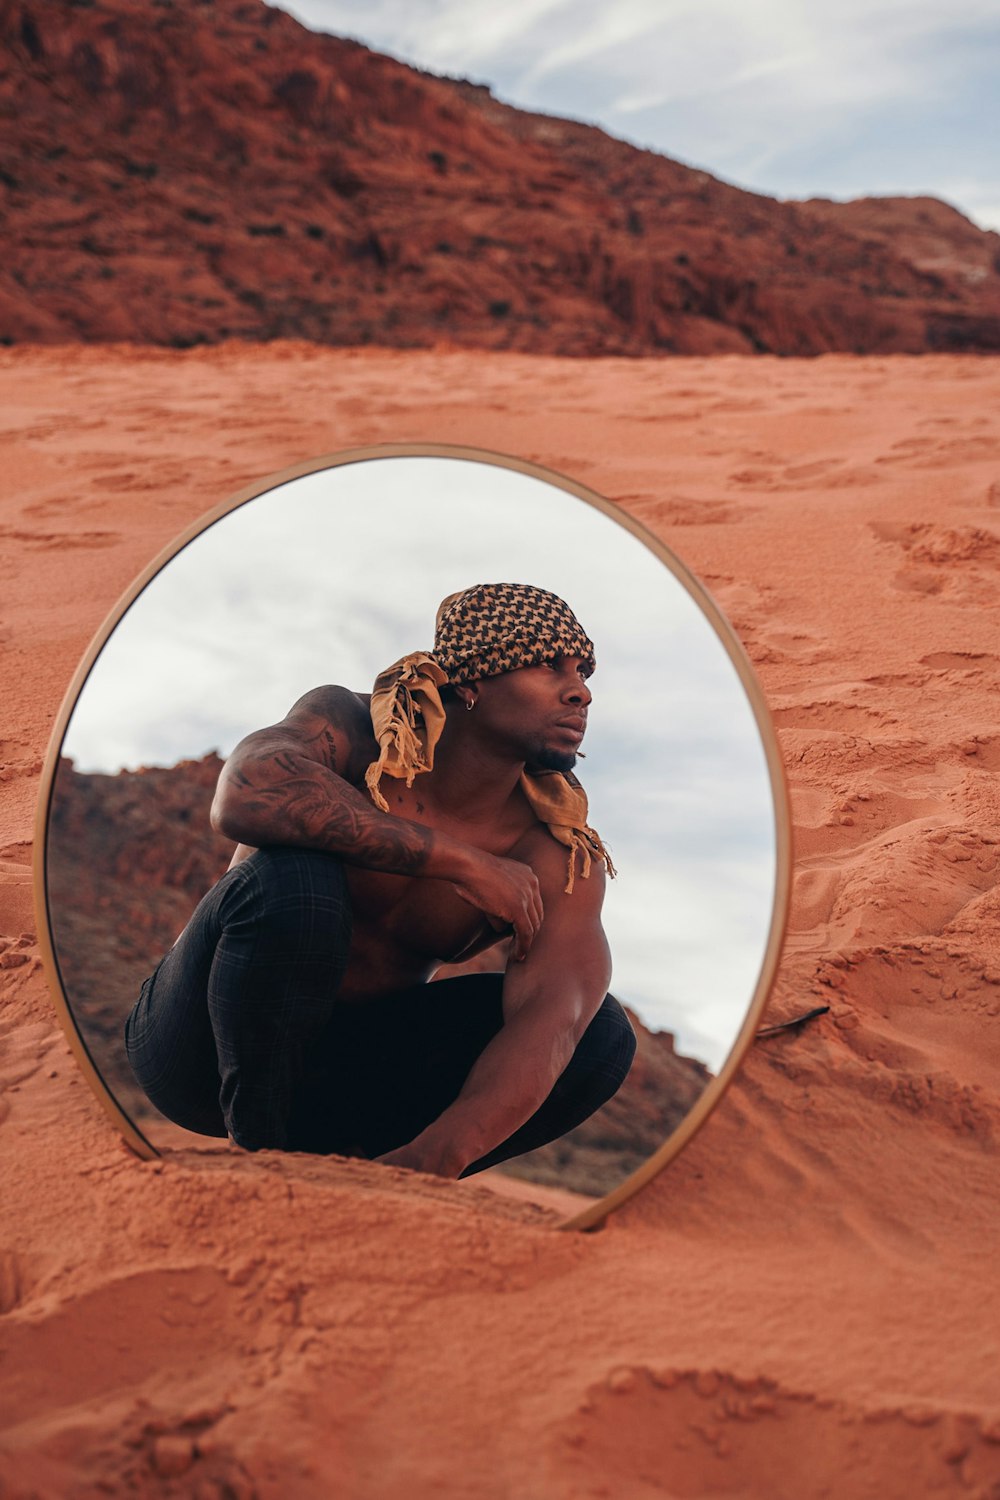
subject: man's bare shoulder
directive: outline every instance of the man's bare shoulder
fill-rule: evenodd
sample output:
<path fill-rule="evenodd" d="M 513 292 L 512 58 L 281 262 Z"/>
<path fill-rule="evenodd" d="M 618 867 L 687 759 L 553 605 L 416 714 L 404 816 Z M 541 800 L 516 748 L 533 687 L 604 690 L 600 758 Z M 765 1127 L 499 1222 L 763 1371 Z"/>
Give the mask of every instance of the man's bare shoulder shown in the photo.
<path fill-rule="evenodd" d="M 299 698 L 289 712 L 287 719 L 296 721 L 311 718 L 324 720 L 341 728 L 371 728 L 369 703 L 371 695 L 358 693 L 343 686 L 327 684 L 313 688 Z"/>
<path fill-rule="evenodd" d="M 327 764 L 345 779 L 352 780 L 363 776 L 365 768 L 378 753 L 369 710 L 370 695 L 358 693 L 343 686 L 329 684 L 313 688 L 297 700 L 283 722 Z"/>
<path fill-rule="evenodd" d="M 601 912 L 606 888 L 606 871 L 601 859 L 592 856 L 589 874 L 583 877 L 583 856 L 575 852 L 571 855 L 575 863 L 575 879 L 572 893 L 566 893 L 571 853 L 568 847 L 555 838 L 544 824 L 538 823 L 518 841 L 510 856 L 530 865 L 538 879 L 543 901 L 563 897 L 567 913 L 571 911 L 583 921 Z"/>

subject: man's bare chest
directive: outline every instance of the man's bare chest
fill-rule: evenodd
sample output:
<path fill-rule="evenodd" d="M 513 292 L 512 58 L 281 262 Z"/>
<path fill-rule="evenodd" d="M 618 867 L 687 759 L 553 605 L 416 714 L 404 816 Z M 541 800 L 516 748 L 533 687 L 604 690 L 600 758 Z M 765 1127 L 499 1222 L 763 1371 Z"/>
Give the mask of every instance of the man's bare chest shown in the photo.
<path fill-rule="evenodd" d="M 352 903 L 355 944 L 368 949 L 373 945 L 391 950 L 401 957 L 406 956 L 428 962 L 450 961 L 475 941 L 487 927 L 482 914 L 462 899 L 451 885 L 444 881 L 390 875 L 348 866 L 347 874 Z"/>
<path fill-rule="evenodd" d="M 348 869 L 356 933 L 360 937 L 379 937 L 415 955 L 444 962 L 452 959 L 490 930 L 481 912 L 466 901 L 449 881 L 389 874 L 353 866 Z M 498 857 L 518 858 L 517 849 L 529 830 L 537 825 L 531 812 L 517 807 L 501 820 L 450 817 L 435 806 L 418 781 L 413 788 L 384 777 L 381 788 L 393 815 L 431 828 Z"/>

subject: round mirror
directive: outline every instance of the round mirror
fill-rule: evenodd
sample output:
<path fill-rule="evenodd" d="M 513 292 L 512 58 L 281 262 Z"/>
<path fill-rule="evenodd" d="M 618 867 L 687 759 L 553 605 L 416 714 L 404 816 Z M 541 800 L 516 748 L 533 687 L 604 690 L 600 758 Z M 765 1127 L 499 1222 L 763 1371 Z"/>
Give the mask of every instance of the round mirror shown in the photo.
<path fill-rule="evenodd" d="M 522 461 L 476 450 L 403 445 L 338 454 L 285 472 L 226 502 L 157 558 L 116 607 L 87 654 L 64 704 L 49 750 L 38 832 L 40 929 L 68 1033 L 89 1078 L 132 1146 L 146 1154 L 222 1143 L 164 1119 L 141 1088 L 126 1057 L 122 1028 L 145 981 L 230 864 L 235 844 L 211 828 L 209 811 L 222 764 L 246 734 L 281 721 L 298 698 L 327 683 L 369 694 L 377 674 L 408 652 L 432 648 L 437 607 L 447 596 L 481 583 L 515 582 L 550 591 L 568 604 L 595 645 L 588 727 L 575 773 L 589 798 L 589 821 L 609 851 L 618 875 L 606 882 L 602 918 L 613 962 L 612 991 L 637 1037 L 631 1064 L 603 1104 L 564 1133 L 466 1179 L 556 1209 L 569 1225 L 594 1224 L 675 1155 L 722 1095 L 755 1031 L 781 951 L 790 872 L 789 817 L 777 743 L 756 679 L 738 642 L 707 593 L 665 546 L 606 500 L 570 480 Z M 511 963 L 511 939 L 503 933 L 485 952 L 435 973 L 432 983 L 470 971 L 500 973 Z"/>

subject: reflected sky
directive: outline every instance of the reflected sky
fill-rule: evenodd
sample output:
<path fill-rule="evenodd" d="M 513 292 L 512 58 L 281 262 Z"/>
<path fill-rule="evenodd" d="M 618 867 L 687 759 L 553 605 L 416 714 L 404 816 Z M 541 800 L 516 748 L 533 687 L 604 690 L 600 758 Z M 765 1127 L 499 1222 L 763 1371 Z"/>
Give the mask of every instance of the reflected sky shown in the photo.
<path fill-rule="evenodd" d="M 533 476 L 469 460 L 400 456 L 346 465 L 288 482 L 227 515 L 174 558 L 127 611 L 91 672 L 68 727 L 63 749 L 81 770 L 110 772 L 230 751 L 245 733 L 281 718 L 299 695 L 326 681 L 368 692 L 377 673 L 407 651 L 431 648 L 436 607 L 447 594 L 480 582 L 525 581 L 565 597 L 596 644 L 597 668 L 584 760 L 576 768 L 589 795 L 591 821 L 611 848 L 620 877 L 609 885 L 605 914 L 615 964 L 614 991 L 653 1028 L 674 1031 L 679 1050 L 720 1067 L 755 988 L 771 919 L 775 870 L 773 804 L 764 753 L 750 704 L 730 659 L 696 602 L 643 543 L 596 508 Z"/>

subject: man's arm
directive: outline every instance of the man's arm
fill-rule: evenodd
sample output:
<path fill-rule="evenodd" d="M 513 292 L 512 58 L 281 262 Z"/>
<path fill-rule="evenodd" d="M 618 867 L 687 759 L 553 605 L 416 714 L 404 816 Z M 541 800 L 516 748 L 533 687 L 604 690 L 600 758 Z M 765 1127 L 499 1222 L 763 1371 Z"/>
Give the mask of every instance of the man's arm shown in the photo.
<path fill-rule="evenodd" d="M 367 711 L 357 695 L 339 686 L 313 689 L 298 701 L 281 723 L 249 734 L 236 748 L 221 772 L 211 814 L 212 828 L 239 843 L 257 848 L 280 845 L 309 848 L 336 854 L 347 863 L 382 872 L 449 880 L 468 903 L 514 928 L 520 955 L 528 952 L 543 915 L 537 879 L 527 864 L 490 855 L 438 830 L 381 811 L 351 783 L 378 754 Z"/>
<path fill-rule="evenodd" d="M 532 834 L 531 860 L 539 877 L 545 903 L 545 920 L 525 962 L 508 964 L 503 987 L 504 1026 L 477 1059 L 456 1101 L 411 1142 L 379 1160 L 452 1178 L 502 1142 L 534 1114 L 548 1096 L 605 997 L 611 980 L 611 956 L 600 919 L 605 887 L 605 869 L 595 860 L 588 879 L 577 879 L 573 893 L 565 893 L 567 850 L 541 830 Z"/>

